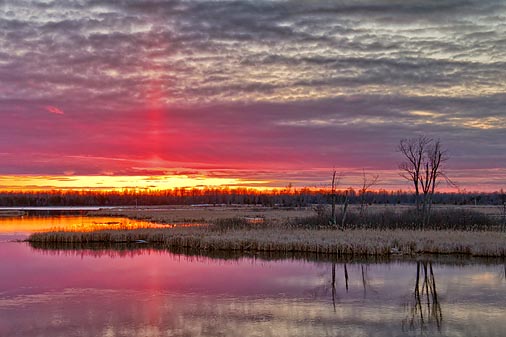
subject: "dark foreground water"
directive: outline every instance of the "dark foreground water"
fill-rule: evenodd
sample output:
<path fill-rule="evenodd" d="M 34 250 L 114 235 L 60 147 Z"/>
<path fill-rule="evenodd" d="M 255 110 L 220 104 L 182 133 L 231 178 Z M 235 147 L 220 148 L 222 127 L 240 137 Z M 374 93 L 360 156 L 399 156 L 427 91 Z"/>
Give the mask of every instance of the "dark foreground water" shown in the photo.
<path fill-rule="evenodd" d="M 504 336 L 506 332 L 506 285 L 504 261 L 443 258 L 406 259 L 402 258 L 380 261 L 350 259 L 337 261 L 328 256 L 317 258 L 313 256 L 283 258 L 272 254 L 247 257 L 221 255 L 215 257 L 180 254 L 148 247 L 108 249 L 96 246 L 78 250 L 65 247 L 34 248 L 26 243 L 10 242 L 5 239 L 19 234 L 12 231 L 4 235 L 0 247 L 0 336 L 261 336 Z"/>

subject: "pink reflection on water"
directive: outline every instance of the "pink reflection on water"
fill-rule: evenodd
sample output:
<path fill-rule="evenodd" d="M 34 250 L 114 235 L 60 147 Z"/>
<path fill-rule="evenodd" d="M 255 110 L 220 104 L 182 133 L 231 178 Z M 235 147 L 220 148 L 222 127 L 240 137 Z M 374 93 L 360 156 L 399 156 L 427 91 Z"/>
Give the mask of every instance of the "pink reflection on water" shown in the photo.
<path fill-rule="evenodd" d="M 291 286 L 278 281 L 280 276 L 314 274 L 318 269 L 316 265 L 290 261 L 282 261 L 270 262 L 242 259 L 230 261 L 191 256 L 177 255 L 166 251 L 146 248 L 142 249 L 119 251 L 110 250 L 98 251 L 89 250 L 69 251 L 47 251 L 30 248 L 27 243 L 16 243 L 3 243 L 1 247 L 2 257 L 1 274 L 11 276 L 0 278 L 0 289 L 9 293 L 17 291 L 12 289 L 46 289 L 83 288 L 153 290 L 173 293 L 201 291 L 216 294 L 249 295 L 255 293 L 273 294 L 297 291 L 297 285 Z"/>
<path fill-rule="evenodd" d="M 177 254 L 140 245 L 134 250 L 125 249 L 128 245 L 107 249 L 58 250 L 33 248 L 26 243 L 12 242 L 0 242 L 0 336 L 52 336 L 232 336 L 286 336 L 365 335 L 386 336 L 399 335 L 402 321 L 406 316 L 402 306 L 412 294 L 416 272 L 416 263 L 364 264 L 348 264 L 349 288 L 344 283 L 343 264 L 337 263 L 337 277 L 334 304 L 331 296 L 331 264 L 298 260 L 264 260 L 253 257 L 244 257 L 227 260 Z M 506 326 L 503 298 L 506 294 L 506 283 L 502 266 L 472 265 L 464 267 L 442 265 L 434 268 L 444 313 L 443 332 L 456 331 L 454 335 L 471 336 L 475 335 L 502 336 Z M 39 226 L 69 221 L 69 217 L 39 222 L 35 221 L 26 229 L 36 230 Z M 70 223 L 81 218 L 71 217 Z M 86 217 L 83 221 L 98 221 Z M 103 218 L 108 222 L 115 221 L 110 218 Z"/>

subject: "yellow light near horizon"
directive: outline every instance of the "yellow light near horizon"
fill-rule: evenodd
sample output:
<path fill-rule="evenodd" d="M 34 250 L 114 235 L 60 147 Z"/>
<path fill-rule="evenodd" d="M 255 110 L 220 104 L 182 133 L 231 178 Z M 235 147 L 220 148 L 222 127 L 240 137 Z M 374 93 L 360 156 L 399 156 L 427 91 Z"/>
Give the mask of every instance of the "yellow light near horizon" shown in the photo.
<path fill-rule="evenodd" d="M 239 187 L 255 185 L 266 185 L 269 181 L 264 181 L 244 180 L 236 178 L 224 178 L 200 176 L 189 177 L 185 175 L 162 176 L 65 176 L 0 176 L 0 190 L 37 190 L 60 189 L 85 190 L 104 190 L 145 189 L 158 190 L 178 188 L 182 187 L 191 188 L 229 186 L 235 186 Z"/>

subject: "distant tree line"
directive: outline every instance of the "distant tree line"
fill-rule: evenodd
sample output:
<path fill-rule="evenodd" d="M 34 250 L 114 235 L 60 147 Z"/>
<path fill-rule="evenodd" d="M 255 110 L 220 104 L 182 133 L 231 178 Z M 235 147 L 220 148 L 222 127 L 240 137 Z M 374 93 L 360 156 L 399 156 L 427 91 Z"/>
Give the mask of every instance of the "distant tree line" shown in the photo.
<path fill-rule="evenodd" d="M 251 188 L 236 188 L 220 187 L 218 188 L 178 188 L 163 190 L 136 190 L 110 191 L 83 191 L 63 190 L 41 191 L 8 191 L 0 192 L 0 207 L 72 206 L 105 206 L 190 205 L 195 204 L 228 205 L 238 204 L 243 205 L 259 205 L 273 207 L 306 207 L 316 205 L 331 204 L 335 200 L 341 204 L 345 198 L 347 203 L 360 205 L 362 207 L 369 204 L 416 204 L 417 194 L 403 190 L 391 191 L 381 189 L 373 191 L 349 188 L 332 191 L 331 189 L 291 188 L 263 191 Z M 506 201 L 506 194 L 503 190 L 495 192 L 488 192 L 473 193 L 468 192 L 458 193 L 452 193 L 436 192 L 431 196 L 433 204 L 448 205 L 503 205 Z"/>

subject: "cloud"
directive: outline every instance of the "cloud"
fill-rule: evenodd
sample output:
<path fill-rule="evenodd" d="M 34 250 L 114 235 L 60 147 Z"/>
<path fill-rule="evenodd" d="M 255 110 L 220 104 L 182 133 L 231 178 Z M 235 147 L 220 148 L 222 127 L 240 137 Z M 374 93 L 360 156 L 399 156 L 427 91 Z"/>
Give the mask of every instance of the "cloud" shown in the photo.
<path fill-rule="evenodd" d="M 506 166 L 504 136 L 506 25 L 506 5 L 500 0 L 479 1 L 454 0 L 448 1 L 355 0 L 333 1 L 141 1 L 128 0 L 105 3 L 93 0 L 40 2 L 25 0 L 3 2 L 0 12 L 0 113 L 0 152 L 17 152 L 26 158 L 2 160 L 1 172 L 53 174 L 73 171 L 77 174 L 134 174 L 141 166 L 143 173 L 161 173 L 174 166 L 182 170 L 206 169 L 276 171 L 280 168 L 305 172 L 315 167 L 327 167 L 395 169 L 398 158 L 394 150 L 399 138 L 424 133 L 441 138 L 450 150 L 453 169 L 489 169 Z M 40 115 L 40 107 L 53 114 L 73 113 L 55 122 Z"/>
<path fill-rule="evenodd" d="M 64 111 L 63 111 L 60 109 L 56 107 L 52 106 L 45 106 L 46 111 L 50 112 L 51 113 L 60 115 L 64 115 Z"/>
<path fill-rule="evenodd" d="M 159 1 L 147 2 L 141 6 L 135 0 L 106 5 L 90 1 L 80 5 L 57 2 L 42 6 L 26 2 L 8 2 L 7 7 L 13 15 L 5 15 L 1 21 L 2 28 L 9 32 L 5 51 L 11 85 L 20 94 L 27 90 L 48 97 L 65 95 L 86 105 L 90 98 L 97 102 L 125 100 L 124 105 L 144 104 L 153 88 L 173 103 L 206 102 L 309 99 L 316 95 L 331 97 L 337 93 L 354 94 L 365 91 L 435 94 L 441 91 L 466 93 L 495 90 L 504 84 L 504 55 L 506 43 L 501 37 L 504 28 L 492 19 L 491 14 L 502 15 L 504 8 L 500 2 L 470 3 L 466 1 L 430 2 L 360 1 L 333 3 L 322 1 L 254 2 L 232 1 L 205 2 Z M 25 19 L 36 14 L 38 19 Z M 52 41 L 46 41 L 46 36 L 53 36 Z M 54 89 L 49 89 L 45 84 L 52 84 Z"/>

